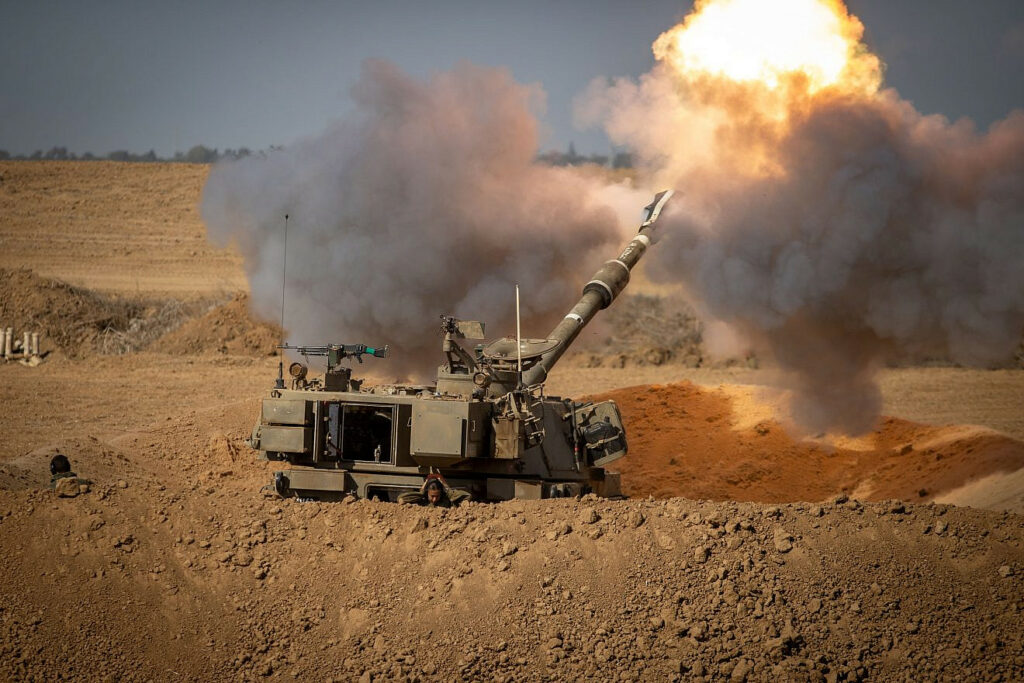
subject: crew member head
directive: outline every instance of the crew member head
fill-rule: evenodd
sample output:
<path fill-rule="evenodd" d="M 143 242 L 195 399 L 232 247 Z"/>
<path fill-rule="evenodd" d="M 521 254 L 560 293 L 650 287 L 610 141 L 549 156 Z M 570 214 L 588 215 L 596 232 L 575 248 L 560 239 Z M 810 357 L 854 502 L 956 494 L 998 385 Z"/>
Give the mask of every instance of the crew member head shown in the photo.
<path fill-rule="evenodd" d="M 58 453 L 50 460 L 50 470 L 52 475 L 69 472 L 71 471 L 70 462 L 66 456 Z"/>
<path fill-rule="evenodd" d="M 425 489 L 427 500 L 430 505 L 437 505 L 441 503 L 444 497 L 444 488 L 441 482 L 437 479 L 432 479 L 427 482 Z"/>

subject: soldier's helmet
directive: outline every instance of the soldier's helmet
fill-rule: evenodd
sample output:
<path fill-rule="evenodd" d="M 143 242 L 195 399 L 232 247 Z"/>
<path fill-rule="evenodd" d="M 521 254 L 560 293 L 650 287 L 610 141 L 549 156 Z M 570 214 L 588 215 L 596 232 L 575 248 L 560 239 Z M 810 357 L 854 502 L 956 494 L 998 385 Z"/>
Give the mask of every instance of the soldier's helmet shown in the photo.
<path fill-rule="evenodd" d="M 65 455 L 57 453 L 51 460 L 49 465 L 51 474 L 54 475 L 62 473 L 70 472 L 71 468 L 69 459 Z"/>

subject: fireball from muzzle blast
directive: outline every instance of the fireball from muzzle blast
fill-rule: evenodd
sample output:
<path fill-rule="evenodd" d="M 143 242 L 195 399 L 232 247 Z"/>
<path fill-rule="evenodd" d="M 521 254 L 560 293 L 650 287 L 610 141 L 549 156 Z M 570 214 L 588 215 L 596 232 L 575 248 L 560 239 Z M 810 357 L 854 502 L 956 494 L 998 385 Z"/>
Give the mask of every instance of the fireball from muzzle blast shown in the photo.
<path fill-rule="evenodd" d="M 1009 361 L 1024 329 L 1024 113 L 1017 111 L 980 134 L 968 120 L 952 124 L 939 116 L 922 116 L 893 90 L 881 90 L 882 63 L 860 42 L 863 28 L 838 0 L 705 0 L 684 21 L 653 43 L 658 65 L 638 81 L 595 81 L 577 103 L 582 121 L 602 124 L 615 142 L 632 147 L 656 185 L 674 187 L 682 192 L 665 225 L 666 240 L 652 256 L 655 277 L 682 284 L 707 317 L 723 322 L 763 354 L 777 359 L 793 392 L 792 415 L 807 430 L 858 433 L 872 428 L 882 406 L 873 371 L 883 363 L 932 357 L 983 365 Z"/>
<path fill-rule="evenodd" d="M 796 85 L 810 93 L 829 88 L 850 92 L 870 93 L 876 91 L 881 81 L 880 61 L 859 43 L 864 28 L 857 19 L 849 15 L 839 0 L 776 0 L 769 2 L 754 0 L 705 0 L 678 26 L 660 36 L 653 46 L 655 57 L 671 65 L 681 78 L 719 78 L 735 83 L 756 83 L 772 90 L 788 85 Z"/>

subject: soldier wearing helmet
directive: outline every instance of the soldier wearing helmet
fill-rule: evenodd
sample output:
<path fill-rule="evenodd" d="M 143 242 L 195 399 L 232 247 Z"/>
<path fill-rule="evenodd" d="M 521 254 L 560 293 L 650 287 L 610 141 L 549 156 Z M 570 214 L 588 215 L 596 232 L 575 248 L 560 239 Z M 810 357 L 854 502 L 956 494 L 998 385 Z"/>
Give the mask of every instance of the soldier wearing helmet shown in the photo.
<path fill-rule="evenodd" d="M 75 497 L 84 491 L 88 490 L 89 481 L 78 477 L 71 469 L 70 461 L 65 455 L 58 453 L 51 459 L 49 467 L 51 473 L 50 488 L 56 492 L 59 497 Z"/>

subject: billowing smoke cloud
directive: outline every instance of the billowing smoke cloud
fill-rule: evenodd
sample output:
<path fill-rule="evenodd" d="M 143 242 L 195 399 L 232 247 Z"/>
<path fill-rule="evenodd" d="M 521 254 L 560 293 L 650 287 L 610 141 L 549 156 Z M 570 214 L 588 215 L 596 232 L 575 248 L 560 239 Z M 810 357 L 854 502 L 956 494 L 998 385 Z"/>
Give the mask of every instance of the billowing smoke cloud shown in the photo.
<path fill-rule="evenodd" d="M 490 337 L 514 333 L 514 283 L 521 284 L 525 335 L 542 336 L 573 302 L 584 280 L 621 238 L 615 212 L 591 199 L 595 185 L 570 170 L 534 164 L 539 139 L 533 110 L 544 103 L 542 91 L 515 83 L 507 71 L 463 65 L 422 82 L 409 77 L 387 62 L 368 61 L 352 94 L 354 112 L 315 138 L 297 142 L 264 158 L 251 158 L 213 168 L 204 192 L 202 214 L 212 238 L 222 243 L 235 239 L 243 253 L 256 313 L 276 321 L 281 301 L 283 216 L 290 213 L 285 324 L 290 341 L 311 344 L 333 342 L 393 345 L 388 371 L 409 372 L 424 377 L 440 360 L 439 314 L 486 320 Z"/>
<path fill-rule="evenodd" d="M 1015 112 L 982 134 L 967 120 L 952 124 L 939 116 L 923 116 L 893 91 L 878 91 L 860 80 L 855 87 L 811 89 L 799 82 L 769 88 L 683 72 L 664 62 L 639 81 L 595 82 L 577 104 L 581 118 L 602 123 L 616 142 L 632 147 L 656 182 L 681 191 L 665 224 L 665 239 L 650 255 L 657 278 L 682 283 L 707 315 L 725 323 L 763 354 L 773 357 L 787 374 L 786 386 L 794 390 L 793 417 L 807 429 L 861 433 L 873 427 L 882 404 L 873 373 L 882 363 L 935 357 L 981 366 L 1009 361 L 1024 329 L 1024 112 Z"/>

